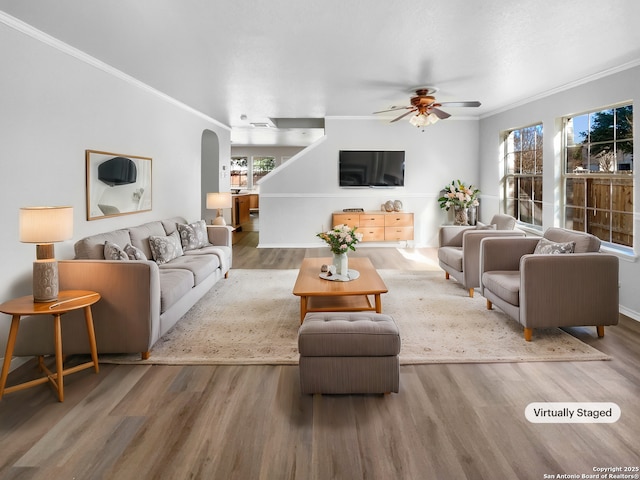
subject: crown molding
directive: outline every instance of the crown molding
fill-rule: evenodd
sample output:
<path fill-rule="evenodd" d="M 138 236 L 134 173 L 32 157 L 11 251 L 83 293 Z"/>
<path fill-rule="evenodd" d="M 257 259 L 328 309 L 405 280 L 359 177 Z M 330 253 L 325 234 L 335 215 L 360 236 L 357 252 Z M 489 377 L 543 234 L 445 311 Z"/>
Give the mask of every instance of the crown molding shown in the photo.
<path fill-rule="evenodd" d="M 480 116 L 481 120 L 489 117 L 530 103 L 550 96 L 612 75 L 618 73 L 640 66 L 640 58 L 596 73 L 540 93 L 533 96 L 524 98 L 518 101 L 493 110 Z"/>
<path fill-rule="evenodd" d="M 203 113 L 156 89 L 110 65 L 78 49 L 67 44 L 4 12 L 0 11 L 0 22 L 13 29 L 57 50 L 106 73 L 159 98 L 166 102 L 178 107 L 207 121 L 213 123 L 217 126 L 226 130 L 231 131 L 231 127 L 220 122 Z"/>

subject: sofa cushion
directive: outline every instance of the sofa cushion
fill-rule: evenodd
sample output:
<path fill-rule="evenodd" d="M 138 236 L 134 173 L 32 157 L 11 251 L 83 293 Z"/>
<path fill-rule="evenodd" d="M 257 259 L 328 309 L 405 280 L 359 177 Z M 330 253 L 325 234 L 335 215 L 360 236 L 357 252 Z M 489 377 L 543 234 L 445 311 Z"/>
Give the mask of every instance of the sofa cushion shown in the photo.
<path fill-rule="evenodd" d="M 349 357 L 394 356 L 399 354 L 401 347 L 401 340 L 398 328 L 392 317 L 388 315 L 369 312 L 313 312 L 307 314 L 298 332 L 298 348 L 301 356 L 314 357 Z"/>
<path fill-rule="evenodd" d="M 167 219 L 161 221 L 161 222 L 165 231 L 168 236 L 177 230 L 177 224 L 186 224 L 189 222 L 183 217 L 178 216 Z"/>
<path fill-rule="evenodd" d="M 462 247 L 445 246 L 438 249 L 438 260 L 447 265 L 460 272 L 464 271 L 463 270 L 463 254 Z"/>
<path fill-rule="evenodd" d="M 151 235 L 149 238 L 149 243 L 153 259 L 160 265 L 165 264 L 183 255 L 183 251 L 178 233 L 176 231 L 170 235 Z"/>
<path fill-rule="evenodd" d="M 574 253 L 575 246 L 575 242 L 553 242 L 545 238 L 541 238 L 535 248 L 533 254 L 561 254 Z"/>
<path fill-rule="evenodd" d="M 129 230 L 124 229 L 98 234 L 84 238 L 75 243 L 74 247 L 76 259 L 105 259 L 104 252 L 104 246 L 106 241 L 123 246 L 130 242 Z"/>
<path fill-rule="evenodd" d="M 206 223 L 203 219 L 198 221 L 190 224 L 177 224 L 177 230 L 180 236 L 183 249 L 183 251 L 195 250 L 203 247 L 209 245 Z"/>
<path fill-rule="evenodd" d="M 194 286 L 194 277 L 188 270 L 178 269 L 161 268 L 159 272 L 160 290 L 161 313 L 163 313 L 190 291 Z"/>
<path fill-rule="evenodd" d="M 123 248 L 118 245 L 114 243 L 109 241 L 105 241 L 104 248 L 104 259 L 111 260 L 130 260 L 128 255 Z"/>
<path fill-rule="evenodd" d="M 545 231 L 543 237 L 553 242 L 559 243 L 572 241 L 575 242 L 574 253 L 580 253 L 597 252 L 600 250 L 601 242 L 598 238 L 593 235 L 583 232 L 554 227 L 550 227 Z"/>
<path fill-rule="evenodd" d="M 220 266 L 220 261 L 216 255 L 185 255 L 174 259 L 167 263 L 160 265 L 160 269 L 183 269 L 190 272 L 194 278 L 194 284 L 198 285 L 209 276 L 215 272 Z"/>
<path fill-rule="evenodd" d="M 482 282 L 484 287 L 494 293 L 499 297 L 511 304 L 515 306 L 519 306 L 520 275 L 520 271 L 490 271 L 482 274 Z"/>
<path fill-rule="evenodd" d="M 166 236 L 167 234 L 161 221 L 154 221 L 141 225 L 129 228 L 130 243 L 142 251 L 148 259 L 154 258 L 150 247 L 149 240 L 149 236 Z"/>
<path fill-rule="evenodd" d="M 125 253 L 127 254 L 130 260 L 148 260 L 147 256 L 138 248 L 130 244 L 126 244 L 124 248 Z"/>

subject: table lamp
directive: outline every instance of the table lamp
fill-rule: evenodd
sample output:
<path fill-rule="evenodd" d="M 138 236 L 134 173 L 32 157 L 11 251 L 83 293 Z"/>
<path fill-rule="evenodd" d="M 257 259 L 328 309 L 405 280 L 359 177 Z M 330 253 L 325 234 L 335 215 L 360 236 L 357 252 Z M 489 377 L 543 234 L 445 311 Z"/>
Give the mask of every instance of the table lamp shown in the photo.
<path fill-rule="evenodd" d="M 223 208 L 232 208 L 232 198 L 230 192 L 221 192 L 219 193 L 207 193 L 206 202 L 206 209 L 217 209 L 217 214 L 216 218 L 212 222 L 213 225 L 226 225 L 226 222 L 223 216 L 222 211 Z"/>
<path fill-rule="evenodd" d="M 20 241 L 24 243 L 36 243 L 36 260 L 33 264 L 33 292 L 34 302 L 49 302 L 57 300 L 59 288 L 58 283 L 58 264 L 55 258 L 53 243 L 71 239 L 73 235 L 73 207 L 65 206 L 58 206 L 54 207 L 26 207 L 20 209 L 19 222 L 19 229 Z"/>

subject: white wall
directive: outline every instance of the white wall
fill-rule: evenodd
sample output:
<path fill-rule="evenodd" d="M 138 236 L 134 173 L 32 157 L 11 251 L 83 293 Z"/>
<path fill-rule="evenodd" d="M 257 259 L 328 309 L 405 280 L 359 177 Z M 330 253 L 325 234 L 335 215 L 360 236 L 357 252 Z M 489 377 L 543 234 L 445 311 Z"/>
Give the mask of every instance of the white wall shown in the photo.
<path fill-rule="evenodd" d="M 35 258 L 35 245 L 19 243 L 18 212 L 20 207 L 39 205 L 70 205 L 74 207 L 74 238 L 55 245 L 57 258 L 72 258 L 74 241 L 91 234 L 178 215 L 193 219 L 201 218 L 201 136 L 206 128 L 219 136 L 220 158 L 229 161 L 230 131 L 219 124 L 130 81 L 116 76 L 0 22 L 0 153 L 0 189 L 2 193 L 0 241 L 0 301 L 31 293 L 32 262 Z M 149 212 L 91 221 L 86 221 L 85 200 L 85 149 L 152 157 L 153 209 Z M 9 321 L 0 323 L 0 345 L 4 345 Z"/>
<path fill-rule="evenodd" d="M 499 160 L 501 131 L 542 122 L 544 131 L 543 213 L 543 230 L 552 226 L 561 226 L 561 213 L 558 208 L 562 196 L 561 183 L 562 155 L 561 117 L 598 109 L 622 102 L 633 101 L 640 98 L 640 67 L 635 67 L 592 81 L 483 119 L 480 123 L 480 151 L 481 173 L 480 184 L 483 191 L 483 210 L 488 217 L 500 209 L 500 180 L 503 174 Z M 640 320 L 640 299 L 637 282 L 640 277 L 640 264 L 637 257 L 620 255 L 620 296 L 621 312 Z M 634 213 L 634 251 L 637 255 L 640 251 L 640 188 L 637 181 L 638 176 L 637 169 L 634 173 L 635 178 Z M 638 142 L 638 128 L 634 127 L 634 137 Z M 633 104 L 638 111 L 638 103 Z"/>
<path fill-rule="evenodd" d="M 415 230 L 415 245 L 437 245 L 438 226 L 446 220 L 446 213 L 440 210 L 436 200 L 441 189 L 454 178 L 473 183 L 479 182 L 478 141 L 479 122 L 475 120 L 461 120 L 452 117 L 422 131 L 410 125 L 408 121 L 391 124 L 379 119 L 361 119 L 327 118 L 325 124 L 325 137 L 297 155 L 260 182 L 260 247 L 305 247 L 322 245 L 322 241 L 315 237 L 316 233 L 331 228 L 331 212 L 358 207 L 367 210 L 379 210 L 384 201 L 400 199 L 406 212 L 414 212 Z M 338 187 L 338 152 L 342 149 L 386 150 L 405 150 L 405 187 L 386 189 L 347 189 Z"/>

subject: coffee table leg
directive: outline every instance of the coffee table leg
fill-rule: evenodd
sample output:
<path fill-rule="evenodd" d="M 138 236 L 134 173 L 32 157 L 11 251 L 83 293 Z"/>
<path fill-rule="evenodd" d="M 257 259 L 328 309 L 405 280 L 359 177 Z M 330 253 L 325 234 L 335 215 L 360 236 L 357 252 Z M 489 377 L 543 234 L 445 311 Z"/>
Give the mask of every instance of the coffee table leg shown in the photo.
<path fill-rule="evenodd" d="M 300 299 L 300 324 L 302 324 L 304 320 L 304 318 L 307 312 L 307 297 L 305 296 L 301 296 Z"/>
<path fill-rule="evenodd" d="M 380 294 L 375 294 L 375 305 L 376 313 L 382 313 L 381 296 Z"/>
<path fill-rule="evenodd" d="M 3 361 L 2 371 L 0 377 L 0 399 L 3 396 L 9 371 L 10 366 L 18 330 L 20 318 L 20 315 L 13 315 L 9 334 L 6 347 L 5 355 Z"/>

